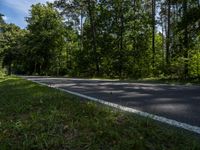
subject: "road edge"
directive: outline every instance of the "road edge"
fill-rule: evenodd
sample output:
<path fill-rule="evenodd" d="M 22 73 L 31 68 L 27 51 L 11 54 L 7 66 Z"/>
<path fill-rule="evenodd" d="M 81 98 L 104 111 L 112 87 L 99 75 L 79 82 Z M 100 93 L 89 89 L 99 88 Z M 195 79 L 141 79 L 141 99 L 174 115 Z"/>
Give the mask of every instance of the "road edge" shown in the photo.
<path fill-rule="evenodd" d="M 195 133 L 200 134 L 200 127 L 191 125 L 186 123 L 179 122 L 175 120 L 160 116 L 151 114 L 146 112 L 141 111 L 128 107 L 113 103 L 109 102 L 89 96 L 76 92 L 73 92 L 68 90 L 62 89 L 58 87 L 55 87 L 51 85 L 42 83 L 40 82 L 25 78 L 22 78 L 32 82 L 45 86 L 56 89 L 61 91 L 66 92 L 73 95 L 83 98 L 96 102 L 106 105 L 111 107 L 116 108 L 120 110 L 132 113 L 145 117 L 147 117 L 154 120 L 170 125 L 176 127 L 184 129 Z"/>

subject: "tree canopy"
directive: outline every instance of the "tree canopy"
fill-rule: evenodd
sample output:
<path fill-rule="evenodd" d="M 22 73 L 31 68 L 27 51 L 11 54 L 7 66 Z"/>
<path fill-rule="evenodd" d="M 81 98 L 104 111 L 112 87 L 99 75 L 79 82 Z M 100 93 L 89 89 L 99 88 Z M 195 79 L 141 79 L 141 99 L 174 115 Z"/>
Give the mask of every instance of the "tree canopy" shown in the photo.
<path fill-rule="evenodd" d="M 27 29 L 22 30 L 14 24 L 6 24 L 3 19 L 2 14 L 0 14 L 0 50 L 3 67 L 7 68 L 8 72 L 28 74 L 51 75 L 85 76 L 89 77 L 96 76 L 115 78 L 137 78 L 150 77 L 169 76 L 181 78 L 200 78 L 200 44 L 200 4 L 198 0 L 164 0 L 160 1 L 154 0 L 147 0 L 143 1 L 133 0 L 102 0 L 98 1 L 92 0 L 56 0 L 53 4 L 49 3 L 45 4 L 36 4 L 31 7 L 29 16 L 26 19 L 28 24 Z"/>

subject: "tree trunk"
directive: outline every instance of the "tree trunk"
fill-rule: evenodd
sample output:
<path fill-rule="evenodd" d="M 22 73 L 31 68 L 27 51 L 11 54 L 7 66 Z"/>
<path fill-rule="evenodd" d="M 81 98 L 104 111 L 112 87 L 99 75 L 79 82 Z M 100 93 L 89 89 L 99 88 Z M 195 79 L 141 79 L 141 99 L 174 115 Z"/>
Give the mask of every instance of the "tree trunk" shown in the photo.
<path fill-rule="evenodd" d="M 37 70 L 37 63 L 35 61 L 34 66 L 34 74 L 36 74 Z"/>
<path fill-rule="evenodd" d="M 91 43 L 94 55 L 96 68 L 96 73 L 94 74 L 99 75 L 100 70 L 99 67 L 99 60 L 97 54 L 96 35 L 96 29 L 94 19 L 94 13 L 92 9 L 95 9 L 92 7 L 95 7 L 94 4 L 91 4 L 91 0 L 88 0 L 88 8 L 90 23 L 91 27 L 92 39 L 92 43 Z"/>
<path fill-rule="evenodd" d="M 153 67 L 153 71 L 155 68 L 155 16 L 156 4 L 155 0 L 152 0 L 152 45 L 153 59 L 152 57 L 153 61 L 152 59 Z"/>
<path fill-rule="evenodd" d="M 83 48 L 83 11 L 81 9 L 81 16 L 80 20 L 81 26 L 81 32 L 80 30 L 81 34 L 81 43 L 79 44 L 81 44 L 80 48 L 82 52 Z"/>
<path fill-rule="evenodd" d="M 187 6 L 187 0 L 184 0 L 183 3 L 183 15 L 185 19 L 185 23 L 184 38 L 184 57 L 185 59 L 184 70 L 185 80 L 188 76 L 188 28 L 187 30 L 188 26 L 187 13 L 188 4 Z"/>
<path fill-rule="evenodd" d="M 8 66 L 8 75 L 11 75 L 12 72 L 11 65 L 10 63 Z"/>
<path fill-rule="evenodd" d="M 121 22 L 120 29 L 120 52 L 119 50 L 120 54 L 120 58 L 119 71 L 120 79 L 122 77 L 123 63 L 122 57 L 124 56 L 122 56 L 123 50 L 123 38 L 124 26 L 124 22 L 123 7 L 123 2 L 121 2 L 120 11 L 120 24 Z"/>
<path fill-rule="evenodd" d="M 169 69 L 170 65 L 170 40 L 171 42 L 170 38 L 170 34 L 171 30 L 170 32 L 171 24 L 171 0 L 168 0 L 168 11 L 167 16 L 168 14 L 167 32 L 166 47 L 166 61 L 167 69 Z"/>
<path fill-rule="evenodd" d="M 162 57 L 163 69 L 165 65 L 165 39 L 164 32 L 165 32 L 164 29 L 165 31 L 163 23 L 164 22 L 163 17 L 161 14 L 161 22 L 162 36 Z"/>

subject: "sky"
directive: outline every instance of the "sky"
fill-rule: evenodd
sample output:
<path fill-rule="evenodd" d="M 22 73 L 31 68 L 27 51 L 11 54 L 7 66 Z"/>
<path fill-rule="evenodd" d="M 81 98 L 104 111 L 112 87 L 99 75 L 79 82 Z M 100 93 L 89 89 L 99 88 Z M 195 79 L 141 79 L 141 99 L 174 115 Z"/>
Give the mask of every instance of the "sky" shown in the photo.
<path fill-rule="evenodd" d="M 49 2 L 53 2 L 54 0 L 0 0 L 0 13 L 4 14 L 4 20 L 8 23 L 13 23 L 22 28 L 26 28 L 27 24 L 25 20 L 25 16 L 26 18 L 29 14 L 30 7 L 32 4 L 41 3 L 46 3 L 47 1 Z"/>

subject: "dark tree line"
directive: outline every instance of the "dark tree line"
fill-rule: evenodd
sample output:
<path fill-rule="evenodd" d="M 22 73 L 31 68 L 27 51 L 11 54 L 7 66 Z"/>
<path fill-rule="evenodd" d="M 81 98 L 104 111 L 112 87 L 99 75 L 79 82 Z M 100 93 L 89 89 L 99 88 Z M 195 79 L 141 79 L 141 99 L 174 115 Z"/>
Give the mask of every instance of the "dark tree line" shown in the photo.
<path fill-rule="evenodd" d="M 123 78 L 136 78 L 151 77 L 168 76 L 182 78 L 200 78 L 200 38 L 200 0 L 163 0 L 159 1 L 155 0 L 97 0 L 58 0 L 51 4 L 36 4 L 31 7 L 29 16 L 26 19 L 28 24 L 27 29 L 23 30 L 13 24 L 7 24 L 3 21 L 2 14 L 0 17 L 0 53 L 2 65 L 8 72 L 28 74 L 51 75 L 88 76 L 114 77 Z"/>

